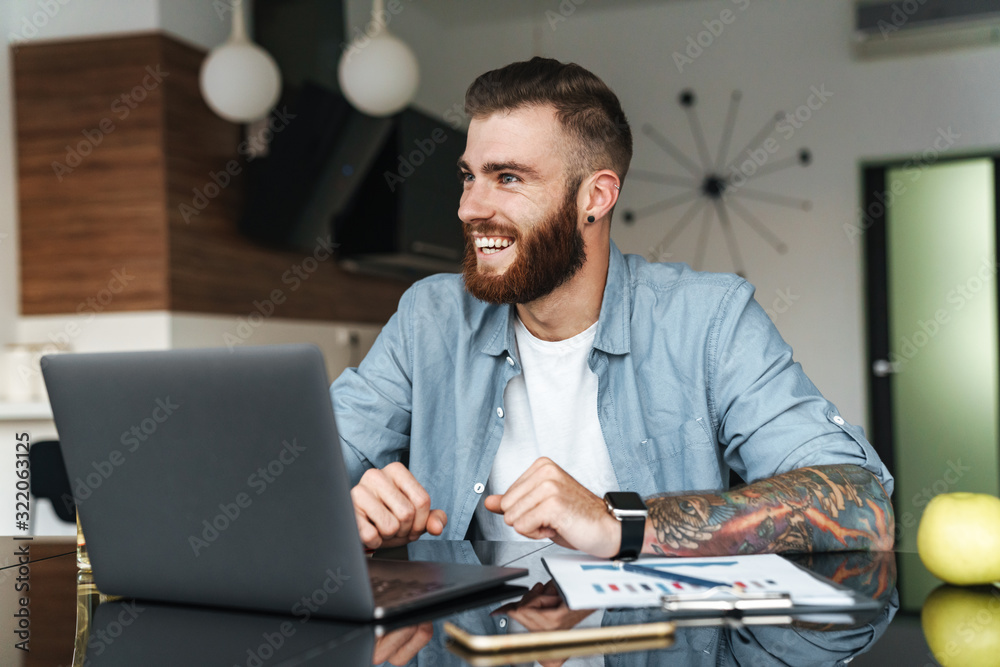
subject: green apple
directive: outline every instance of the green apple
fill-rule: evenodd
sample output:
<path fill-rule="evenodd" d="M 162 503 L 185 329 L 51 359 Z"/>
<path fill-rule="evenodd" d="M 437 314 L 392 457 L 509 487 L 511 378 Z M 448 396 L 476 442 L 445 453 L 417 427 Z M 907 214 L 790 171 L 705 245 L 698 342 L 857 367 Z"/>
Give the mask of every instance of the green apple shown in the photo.
<path fill-rule="evenodd" d="M 937 495 L 928 504 L 921 519 L 917 536 L 918 551 L 923 564 L 932 574 L 949 583 L 959 585 L 975 585 L 1000 581 L 1000 498 L 986 494 L 957 492 Z"/>
<path fill-rule="evenodd" d="M 943 584 L 933 591 L 924 602 L 921 615 L 922 628 L 929 648 L 938 662 L 945 667 L 981 667 L 997 665 L 1000 654 L 1000 590 L 988 588 L 961 588 Z"/>

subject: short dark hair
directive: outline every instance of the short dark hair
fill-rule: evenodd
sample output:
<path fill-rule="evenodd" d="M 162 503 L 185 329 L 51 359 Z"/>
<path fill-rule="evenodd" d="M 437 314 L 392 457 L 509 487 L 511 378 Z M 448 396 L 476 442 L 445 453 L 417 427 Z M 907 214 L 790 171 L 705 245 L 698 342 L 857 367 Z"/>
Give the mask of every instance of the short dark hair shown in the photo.
<path fill-rule="evenodd" d="M 535 57 L 528 61 L 517 62 L 481 75 L 468 88 L 465 99 L 465 112 L 471 118 L 480 118 L 504 111 L 511 111 L 525 107 L 550 105 L 555 108 L 557 117 L 568 134 L 576 140 L 576 146 L 569 150 L 570 171 L 567 175 L 570 181 L 582 179 L 586 174 L 606 168 L 614 171 L 623 183 L 627 173 L 632 155 L 632 132 L 617 96 L 604 82 L 590 71 L 575 63 L 562 63 L 553 59 Z M 578 165 L 574 174 L 573 162 Z"/>

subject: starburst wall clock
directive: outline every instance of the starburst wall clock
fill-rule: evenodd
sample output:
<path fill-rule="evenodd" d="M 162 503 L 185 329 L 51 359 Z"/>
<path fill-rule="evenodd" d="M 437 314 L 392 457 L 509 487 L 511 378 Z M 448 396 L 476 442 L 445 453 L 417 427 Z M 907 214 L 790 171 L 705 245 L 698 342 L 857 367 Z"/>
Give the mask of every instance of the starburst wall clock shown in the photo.
<path fill-rule="evenodd" d="M 661 220 L 665 214 L 672 219 L 665 234 L 657 244 L 649 247 L 648 258 L 652 261 L 662 261 L 674 255 L 668 249 L 697 218 L 700 222 L 692 267 L 699 270 L 703 264 L 712 228 L 719 228 L 736 273 L 745 277 L 746 272 L 733 223 L 741 223 L 758 235 L 779 254 L 785 254 L 789 248 L 752 210 L 759 205 L 783 207 L 804 211 L 811 211 L 811 201 L 762 190 L 749 185 L 753 180 L 791 168 L 809 166 L 813 154 L 806 148 L 801 148 L 791 157 L 779 157 L 783 147 L 775 135 L 776 131 L 789 140 L 796 129 L 793 118 L 781 112 L 774 114 L 741 150 L 730 156 L 731 142 L 737 121 L 741 92 L 732 92 L 721 139 L 712 156 L 696 111 L 696 97 L 693 91 L 685 90 L 678 97 L 679 104 L 685 111 L 697 151 L 697 157 L 689 157 L 649 123 L 644 124 L 641 131 L 677 165 L 685 170 L 684 176 L 637 169 L 629 171 L 628 178 L 678 189 L 661 200 L 644 206 L 625 209 L 623 219 L 626 224 L 634 224 L 645 219 Z"/>

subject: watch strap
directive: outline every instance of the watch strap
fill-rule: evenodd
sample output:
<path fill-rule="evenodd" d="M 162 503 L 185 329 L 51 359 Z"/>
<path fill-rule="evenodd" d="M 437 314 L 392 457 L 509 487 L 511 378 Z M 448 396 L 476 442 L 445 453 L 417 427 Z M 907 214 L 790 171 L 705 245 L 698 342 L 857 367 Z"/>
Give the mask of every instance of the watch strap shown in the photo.
<path fill-rule="evenodd" d="M 609 492 L 603 497 L 609 511 L 621 524 L 621 538 L 619 551 L 613 558 L 617 560 L 632 560 L 637 559 L 642 550 L 645 534 L 645 523 L 648 512 L 640 495 L 634 492 Z"/>
<path fill-rule="evenodd" d="M 619 551 L 613 558 L 617 560 L 633 560 L 637 558 L 641 552 L 645 533 L 645 528 L 646 516 L 629 516 L 627 517 L 619 517 L 622 529 L 621 540 Z"/>

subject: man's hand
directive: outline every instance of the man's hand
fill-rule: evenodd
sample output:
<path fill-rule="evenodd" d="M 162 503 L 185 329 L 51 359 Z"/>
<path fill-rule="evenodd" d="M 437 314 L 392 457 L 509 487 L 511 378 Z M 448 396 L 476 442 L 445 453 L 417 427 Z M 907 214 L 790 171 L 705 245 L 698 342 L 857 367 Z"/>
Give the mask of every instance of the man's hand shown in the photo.
<path fill-rule="evenodd" d="M 429 622 L 395 630 L 377 639 L 373 653 L 372 664 L 379 665 L 388 662 L 393 665 L 407 665 L 423 647 L 427 645 L 433 636 L 433 624 Z"/>
<path fill-rule="evenodd" d="M 596 610 L 570 610 L 560 594 L 553 580 L 551 580 L 545 584 L 536 583 L 528 593 L 524 595 L 520 601 L 504 605 L 494 611 L 491 615 L 499 615 L 504 614 L 517 621 L 531 632 L 565 630 L 575 627 Z M 538 663 L 542 667 L 559 667 L 566 662 L 568 658 L 543 660 Z"/>
<path fill-rule="evenodd" d="M 351 491 L 360 536 L 365 547 L 371 549 L 403 545 L 415 540 L 425 532 L 440 536 L 448 522 L 444 510 L 430 508 L 430 496 L 402 463 L 394 462 L 381 469 L 369 469 L 363 475 L 359 483 Z"/>
<path fill-rule="evenodd" d="M 618 552 L 621 538 L 621 525 L 608 511 L 603 499 L 593 494 L 551 460 L 544 457 L 538 459 L 513 483 L 505 494 L 488 496 L 483 503 L 489 511 L 504 515 L 505 522 L 526 537 L 537 539 L 549 538 L 561 546 L 577 549 L 599 557 L 612 557 Z"/>

